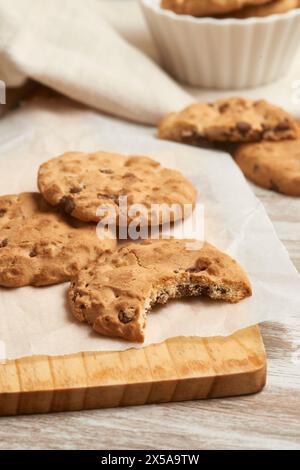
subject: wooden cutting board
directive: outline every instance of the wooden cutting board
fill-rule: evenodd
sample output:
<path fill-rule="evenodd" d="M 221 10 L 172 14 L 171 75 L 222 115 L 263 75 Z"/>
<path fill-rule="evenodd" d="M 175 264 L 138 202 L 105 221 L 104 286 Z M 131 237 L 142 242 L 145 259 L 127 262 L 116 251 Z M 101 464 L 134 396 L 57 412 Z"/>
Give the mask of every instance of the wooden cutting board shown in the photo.
<path fill-rule="evenodd" d="M 121 352 L 87 352 L 64 356 L 39 356 L 10 360 L 0 366 L 0 415 L 10 415 L 86 409 L 165 402 L 240 395 L 258 392 L 263 388 L 266 378 L 266 358 L 264 346 L 258 326 L 254 326 L 240 331 L 227 338 L 218 337 L 210 338 L 186 337 L 172 338 L 160 344 L 153 345 L 140 349 L 132 349 Z"/>

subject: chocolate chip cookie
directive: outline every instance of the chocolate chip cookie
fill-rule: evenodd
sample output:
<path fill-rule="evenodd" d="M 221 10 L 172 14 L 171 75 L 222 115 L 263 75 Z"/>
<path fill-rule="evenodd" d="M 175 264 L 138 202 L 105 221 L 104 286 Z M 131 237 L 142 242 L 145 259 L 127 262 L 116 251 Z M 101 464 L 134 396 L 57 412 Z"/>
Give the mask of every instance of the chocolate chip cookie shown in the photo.
<path fill-rule="evenodd" d="M 15 195 L 0 196 L 0 285 L 8 287 L 18 287 L 27 285 L 42 286 L 68 281 L 74 274 L 94 260 L 106 250 L 115 248 L 117 240 L 109 239 L 98 239 L 94 224 L 84 224 L 55 210 L 45 202 L 39 193 L 22 193 Z"/>
<path fill-rule="evenodd" d="M 196 190 L 190 182 L 178 171 L 162 167 L 159 163 L 147 157 L 137 156 L 126 156 L 105 152 L 88 153 L 70 152 L 51 160 L 41 165 L 38 176 L 38 185 L 41 193 L 50 204 L 62 207 L 65 212 L 80 220 L 97 222 L 108 214 L 105 210 L 99 212 L 99 207 L 107 207 L 116 211 L 118 224 L 120 196 L 126 197 L 127 207 L 141 204 L 145 209 L 146 224 L 150 223 L 153 208 L 153 204 L 164 204 L 170 207 L 173 203 L 183 210 L 171 211 L 170 216 L 171 222 L 182 217 L 185 205 L 194 205 L 196 201 Z M 158 217 L 157 224 L 164 222 L 164 211 L 160 210 Z M 131 221 L 135 214 L 127 213 L 127 219 Z"/>
<path fill-rule="evenodd" d="M 78 273 L 71 284 L 68 295 L 72 312 L 79 321 L 88 322 L 94 330 L 104 335 L 122 337 L 132 341 L 143 342 L 144 338 L 147 314 L 155 304 L 165 304 L 168 300 L 188 296 L 207 296 L 213 299 L 234 303 L 246 297 L 251 295 L 251 287 L 246 274 L 237 262 L 208 243 L 203 244 L 194 240 L 169 239 L 171 240 L 147 240 L 141 243 L 129 244 L 120 248 L 112 255 L 104 254 L 92 265 Z"/>
<path fill-rule="evenodd" d="M 247 142 L 263 140 L 269 140 L 276 141 L 284 139 L 295 139 L 298 134 L 297 124 L 293 118 L 283 110 L 263 100 L 255 101 L 248 100 L 243 98 L 234 97 L 220 100 L 213 103 L 200 103 L 192 104 L 181 112 L 168 114 L 161 120 L 158 133 L 160 138 L 170 140 L 196 145 L 200 145 L 204 142 Z"/>
<path fill-rule="evenodd" d="M 213 15 L 224 14 L 232 11 L 237 10 L 249 5 L 261 5 L 268 2 L 270 0 L 161 0 L 161 6 L 162 8 L 171 10 L 178 14 L 188 14 L 194 16 L 208 16 Z"/>
<path fill-rule="evenodd" d="M 244 144 L 238 147 L 234 155 L 236 161 L 239 166 L 247 178 L 261 187 L 273 190 L 291 196 L 300 196 L 300 138 L 292 141 L 272 142 L 263 142 L 255 144 Z"/>

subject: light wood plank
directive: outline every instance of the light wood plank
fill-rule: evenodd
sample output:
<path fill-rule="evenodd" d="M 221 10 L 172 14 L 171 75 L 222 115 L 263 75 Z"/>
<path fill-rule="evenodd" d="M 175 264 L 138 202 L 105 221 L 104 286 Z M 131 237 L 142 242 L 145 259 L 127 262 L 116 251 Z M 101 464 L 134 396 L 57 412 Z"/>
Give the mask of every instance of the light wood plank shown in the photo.
<path fill-rule="evenodd" d="M 258 392 L 265 384 L 265 352 L 258 327 L 252 327 L 236 333 L 229 338 L 173 338 L 163 343 L 152 345 L 142 349 L 132 349 L 121 352 L 93 352 L 55 357 L 44 356 L 23 358 L 0 365 L 0 406 L 1 414 L 19 414 L 100 408 L 184 400 L 222 396 L 230 396 Z"/>

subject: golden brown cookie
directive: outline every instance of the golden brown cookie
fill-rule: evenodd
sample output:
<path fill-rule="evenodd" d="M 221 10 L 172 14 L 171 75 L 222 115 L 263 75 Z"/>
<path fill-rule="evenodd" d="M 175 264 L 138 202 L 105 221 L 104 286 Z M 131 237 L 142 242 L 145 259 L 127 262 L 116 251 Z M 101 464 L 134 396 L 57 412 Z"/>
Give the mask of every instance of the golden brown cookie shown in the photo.
<path fill-rule="evenodd" d="M 161 120 L 158 133 L 160 138 L 170 140 L 196 145 L 201 144 L 206 141 L 217 142 L 249 142 L 262 140 L 272 140 L 276 141 L 284 139 L 295 139 L 298 134 L 297 124 L 293 118 L 282 109 L 263 100 L 255 101 L 249 100 L 242 98 L 234 97 L 218 100 L 213 103 L 199 103 L 193 104 L 186 108 L 181 112 L 168 114 Z"/>
<path fill-rule="evenodd" d="M 161 6 L 162 8 L 171 10 L 178 14 L 186 14 L 194 16 L 201 16 L 220 15 L 225 14 L 232 11 L 238 10 L 246 6 L 251 5 L 261 5 L 268 2 L 270 0 L 161 0 Z"/>
<path fill-rule="evenodd" d="M 249 6 L 231 14 L 225 15 L 228 19 L 230 17 L 239 18 L 264 17 L 269 16 L 275 14 L 280 14 L 299 7 L 300 5 L 299 0 L 273 0 L 263 5 Z"/>
<path fill-rule="evenodd" d="M 80 220 L 97 222 L 105 215 L 97 213 L 99 206 L 111 207 L 118 215 L 119 209 L 119 196 L 127 196 L 127 205 L 142 204 L 146 210 L 147 224 L 150 220 L 152 204 L 166 204 L 170 206 L 175 203 L 182 209 L 186 203 L 192 206 L 196 203 L 196 191 L 192 184 L 178 171 L 162 167 L 159 163 L 147 157 L 137 156 L 126 156 L 105 152 L 88 153 L 76 152 L 68 152 L 41 165 L 38 176 L 38 186 L 45 199 L 54 206 L 59 205 L 63 208 L 65 212 Z M 171 214 L 172 221 L 180 217 L 180 212 Z"/>
<path fill-rule="evenodd" d="M 117 240 L 109 239 L 98 239 L 94 224 L 84 224 L 55 210 L 45 202 L 39 193 L 22 193 L 15 195 L 0 196 L 0 285 L 8 287 L 18 287 L 27 285 L 40 286 L 48 285 L 67 281 L 81 269 L 93 261 L 106 250 L 115 248 Z"/>
<path fill-rule="evenodd" d="M 287 195 L 296 196 L 300 196 L 300 138 L 292 141 L 272 142 L 263 142 L 255 144 L 245 144 L 238 147 L 234 155 L 237 163 L 247 178 L 261 187 L 273 190 Z"/>
<path fill-rule="evenodd" d="M 147 240 L 141 243 L 132 243 L 120 248 L 112 255 L 102 255 L 95 263 L 79 273 L 72 282 L 69 291 L 69 300 L 72 312 L 78 320 L 88 322 L 95 331 L 105 335 L 122 337 L 132 341 L 143 342 L 144 336 L 147 314 L 155 304 L 165 304 L 168 300 L 188 296 L 207 296 L 213 299 L 235 303 L 246 297 L 251 295 L 251 287 L 246 274 L 237 262 L 208 243 L 202 244 L 193 240 L 169 239 L 171 240 Z"/>

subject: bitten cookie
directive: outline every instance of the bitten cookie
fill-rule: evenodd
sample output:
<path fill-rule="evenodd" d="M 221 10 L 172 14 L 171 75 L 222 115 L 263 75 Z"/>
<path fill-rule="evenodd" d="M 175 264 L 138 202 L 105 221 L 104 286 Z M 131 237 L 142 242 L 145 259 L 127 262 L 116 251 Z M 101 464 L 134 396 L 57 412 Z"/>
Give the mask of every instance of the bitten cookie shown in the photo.
<path fill-rule="evenodd" d="M 155 304 L 164 304 L 170 299 L 178 298 L 186 296 L 197 296 L 204 295 L 214 299 L 235 303 L 246 297 L 251 295 L 251 287 L 246 274 L 237 262 L 208 243 L 200 244 L 194 240 L 169 239 L 171 240 L 147 240 L 141 243 L 129 244 L 120 248 L 112 255 L 103 255 L 91 266 L 79 272 L 71 284 L 68 295 L 72 312 L 78 320 L 88 322 L 94 330 L 104 335 L 122 337 L 132 341 L 143 342 L 144 338 L 147 314 Z"/>
<path fill-rule="evenodd" d="M 65 212 L 83 221 L 98 221 L 106 215 L 102 213 L 97 215 L 97 207 L 102 206 L 111 207 L 119 216 L 119 196 L 127 196 L 127 206 L 142 204 L 146 211 L 146 222 L 149 223 L 153 204 L 165 204 L 169 206 L 176 204 L 182 209 L 186 204 L 194 206 L 196 199 L 196 190 L 193 186 L 180 172 L 162 167 L 159 163 L 147 157 L 137 156 L 126 156 L 105 152 L 88 153 L 70 152 L 51 160 L 41 165 L 38 175 L 38 184 L 40 191 L 48 202 L 54 206 L 60 205 Z M 181 218 L 183 211 L 175 211 L 170 214 L 171 221 Z M 159 215 L 159 223 L 164 222 L 163 211 Z M 127 218 L 131 220 L 130 213 Z"/>
<path fill-rule="evenodd" d="M 117 240 L 109 239 L 98 239 L 94 224 L 84 224 L 60 213 L 47 204 L 38 193 L 23 193 L 16 195 L 0 196 L 0 286 L 17 287 L 28 285 L 43 286 L 67 281 L 81 269 L 93 261 L 106 250 L 115 248 Z"/>
<path fill-rule="evenodd" d="M 158 133 L 160 138 L 170 140 L 196 145 L 200 144 L 204 141 L 227 142 L 247 142 L 263 140 L 272 140 L 276 141 L 284 139 L 295 139 L 298 133 L 297 124 L 293 118 L 283 110 L 263 100 L 253 101 L 236 97 L 219 100 L 213 103 L 200 103 L 192 104 L 181 112 L 168 114 L 161 120 Z"/>
<path fill-rule="evenodd" d="M 293 141 L 271 142 L 263 142 L 255 144 L 245 144 L 238 147 L 234 155 L 236 161 L 239 166 L 247 178 L 261 187 L 273 190 L 287 195 L 296 196 L 300 196 L 300 138 Z"/>
<path fill-rule="evenodd" d="M 268 2 L 270 0 L 162 0 L 161 3 L 162 8 L 171 10 L 178 14 L 188 14 L 194 16 L 205 16 L 223 14 L 236 10 L 238 10 L 246 6 L 251 5 L 261 5 Z"/>
<path fill-rule="evenodd" d="M 262 17 L 269 16 L 275 14 L 279 14 L 284 13 L 292 9 L 294 9 L 300 6 L 299 0 L 277 0 L 271 1 L 263 5 L 249 6 L 239 11 L 232 14 L 224 15 L 228 18 L 230 17 L 239 18 Z"/>

